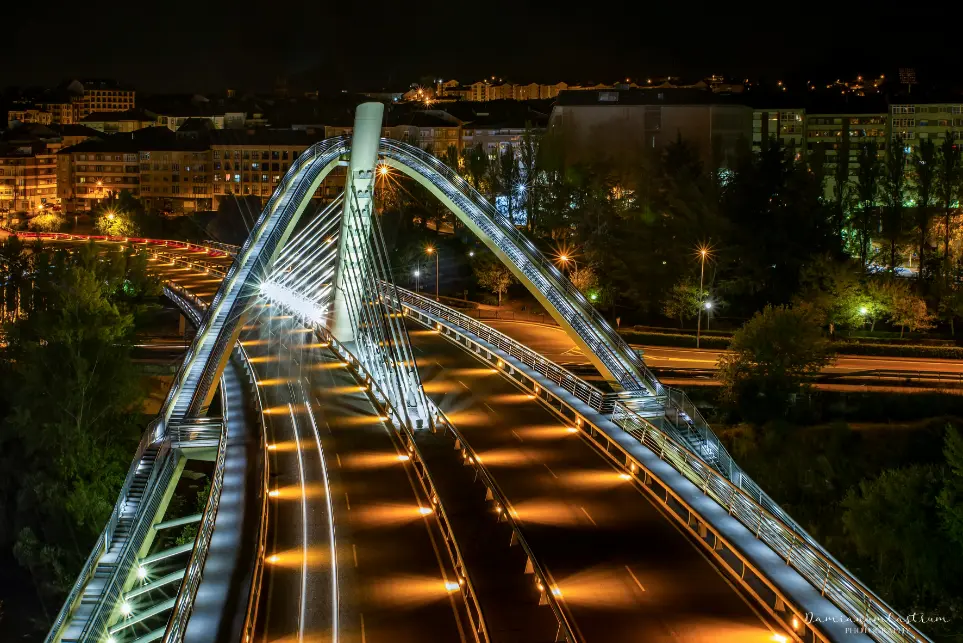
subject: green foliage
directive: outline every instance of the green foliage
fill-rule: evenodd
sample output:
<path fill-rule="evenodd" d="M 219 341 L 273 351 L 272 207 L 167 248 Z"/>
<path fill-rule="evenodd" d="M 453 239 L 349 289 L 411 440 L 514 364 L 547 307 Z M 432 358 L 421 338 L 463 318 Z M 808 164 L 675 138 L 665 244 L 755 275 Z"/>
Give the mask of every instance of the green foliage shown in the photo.
<path fill-rule="evenodd" d="M 486 253 L 478 256 L 472 265 L 478 284 L 498 296 L 498 305 L 501 305 L 501 299 L 515 279 L 511 271 L 496 258 Z"/>
<path fill-rule="evenodd" d="M 28 227 L 31 231 L 44 232 L 59 232 L 65 228 L 66 224 L 66 220 L 64 217 L 54 213 L 45 213 L 37 216 L 29 220 Z"/>
<path fill-rule="evenodd" d="M 728 402 L 744 409 L 751 408 L 770 417 L 777 412 L 784 414 L 795 395 L 803 390 L 807 380 L 819 372 L 832 356 L 829 342 L 823 335 L 818 322 L 810 311 L 801 308 L 767 307 L 761 313 L 757 313 L 744 327 L 735 333 L 730 344 L 730 352 L 721 357 L 718 377 L 721 383 L 724 397 Z"/>
<path fill-rule="evenodd" d="M 944 527 L 949 535 L 963 551 L 963 434 L 954 426 L 948 425 L 946 429 L 944 453 L 949 470 L 944 487 L 939 495 L 938 500 Z"/>
<path fill-rule="evenodd" d="M 914 149 L 910 163 L 912 168 L 914 193 L 916 204 L 915 210 L 918 233 L 918 255 L 921 267 L 918 278 L 922 281 L 924 277 L 924 270 L 926 263 L 926 242 L 928 234 L 930 220 L 932 215 L 931 209 L 933 200 L 936 176 L 937 152 L 934 142 L 930 139 L 921 139 L 918 146 Z"/>
<path fill-rule="evenodd" d="M 655 346 L 675 346 L 696 348 L 696 334 L 681 334 L 650 332 L 642 332 L 634 330 L 621 330 L 620 333 L 626 341 L 635 344 Z M 727 349 L 732 338 L 702 334 L 700 344 L 701 348 L 712 349 Z"/>
<path fill-rule="evenodd" d="M 913 601 L 925 596 L 937 596 L 946 585 L 945 571 L 954 568 L 959 572 L 961 565 L 949 563 L 955 552 L 941 536 L 937 496 L 942 485 L 942 467 L 935 465 L 913 465 L 904 468 L 887 470 L 875 479 L 865 480 L 848 492 L 842 502 L 842 522 L 857 552 L 871 566 L 877 591 L 896 596 L 902 601 Z"/>
<path fill-rule="evenodd" d="M 918 357 L 956 359 L 963 359 L 963 347 L 951 346 L 913 345 L 890 343 L 877 343 L 857 341 L 843 341 L 835 344 L 836 352 L 842 355 L 864 355 L 902 357 Z"/>
<path fill-rule="evenodd" d="M 145 395 L 128 353 L 135 319 L 158 294 L 157 282 L 146 274 L 146 260 L 118 251 L 105 258 L 93 244 L 71 254 L 34 248 L 32 252 L 10 240 L 2 247 L 6 265 L 17 264 L 33 268 L 29 298 L 20 288 L 20 313 L 6 326 L 6 345 L 0 355 L 3 406 L 0 415 L 0 546 L 11 546 L 18 561 L 28 570 L 40 596 L 58 599 L 73 580 L 109 514 L 140 431 L 139 412 Z"/>
<path fill-rule="evenodd" d="M 684 327 L 685 320 L 695 318 L 699 313 L 701 304 L 704 299 L 704 294 L 700 294 L 699 286 L 692 278 L 683 278 L 672 287 L 663 303 L 663 312 L 668 318 L 678 319 L 680 328 Z"/>

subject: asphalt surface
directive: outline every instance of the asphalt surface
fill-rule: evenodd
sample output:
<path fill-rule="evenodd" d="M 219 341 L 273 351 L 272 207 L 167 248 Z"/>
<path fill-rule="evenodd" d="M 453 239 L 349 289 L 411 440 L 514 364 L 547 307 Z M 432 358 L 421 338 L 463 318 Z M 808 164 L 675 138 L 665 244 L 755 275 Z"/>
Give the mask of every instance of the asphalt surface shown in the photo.
<path fill-rule="evenodd" d="M 491 326 L 560 364 L 584 365 L 590 362 L 560 327 L 529 323 L 499 320 L 484 320 Z M 822 371 L 828 374 L 842 374 L 870 370 L 886 370 L 952 373 L 963 375 L 963 360 L 900 357 L 848 356 L 839 356 Z M 644 360 L 651 368 L 693 369 L 717 369 L 719 360 L 725 351 L 704 349 L 640 346 L 644 351 Z"/>
<path fill-rule="evenodd" d="M 752 643 L 772 640 L 772 632 L 749 604 L 642 492 L 626 481 L 590 447 L 539 404 L 433 331 L 411 330 L 413 346 L 427 393 L 450 417 L 498 481 L 511 502 L 537 558 L 554 579 L 566 607 L 585 641 L 611 643 L 645 641 L 673 643 Z"/>
<path fill-rule="evenodd" d="M 262 586 L 264 618 L 258 633 L 257 641 L 332 641 L 337 630 L 337 641 L 366 643 L 467 642 L 460 592 L 450 592 L 445 583 L 457 581 L 449 566 L 434 515 L 423 516 L 420 509 L 431 504 L 415 492 L 410 463 L 402 460 L 394 439 L 349 373 L 313 335 L 293 326 L 284 314 L 272 316 L 271 308 L 261 308 L 245 343 L 260 373 L 259 380 L 272 435 L 276 495 L 267 557 L 278 556 L 267 568 Z M 331 529 L 335 533 L 335 551 L 331 547 Z"/>

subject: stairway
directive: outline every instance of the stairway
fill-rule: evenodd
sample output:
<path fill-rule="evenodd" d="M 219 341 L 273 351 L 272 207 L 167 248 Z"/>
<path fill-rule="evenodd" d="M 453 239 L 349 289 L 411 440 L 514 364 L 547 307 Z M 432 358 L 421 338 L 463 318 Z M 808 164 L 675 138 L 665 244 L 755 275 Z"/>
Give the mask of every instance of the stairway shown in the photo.
<path fill-rule="evenodd" d="M 62 643 L 77 643 L 84 638 L 84 631 L 92 614 L 108 593 L 110 583 L 118 569 L 119 559 L 127 544 L 136 520 L 159 449 L 158 445 L 151 445 L 143 452 L 131 481 L 128 493 L 121 503 L 113 532 L 107 535 L 109 544 L 97 563 L 93 574 L 85 585 L 81 598 L 61 639 Z"/>

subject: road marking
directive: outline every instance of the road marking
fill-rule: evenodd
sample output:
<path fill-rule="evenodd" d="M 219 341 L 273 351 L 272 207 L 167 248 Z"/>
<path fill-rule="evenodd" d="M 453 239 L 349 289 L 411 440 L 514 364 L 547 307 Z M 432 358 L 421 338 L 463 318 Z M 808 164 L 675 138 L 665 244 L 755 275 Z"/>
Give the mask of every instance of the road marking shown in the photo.
<path fill-rule="evenodd" d="M 584 507 L 580 507 L 581 511 L 584 513 L 591 523 L 595 526 L 597 526 L 597 524 Z"/>
<path fill-rule="evenodd" d="M 625 568 L 633 580 L 644 593 L 646 591 L 644 587 L 636 576 L 629 567 L 628 565 L 625 565 Z"/>
<path fill-rule="evenodd" d="M 552 471 L 548 465 L 543 463 L 543 465 L 548 471 L 551 475 L 557 479 L 558 479 L 558 476 Z"/>
<path fill-rule="evenodd" d="M 359 613 L 360 618 L 361 630 L 361 641 L 362 643 L 366 643 L 365 629 L 363 613 Z"/>
<path fill-rule="evenodd" d="M 488 403 L 484 403 L 484 406 L 493 414 L 497 416 L 498 414 Z"/>
<path fill-rule="evenodd" d="M 512 434 L 521 442 L 524 442 L 524 440 L 517 434 L 515 430 L 511 430 Z"/>
<path fill-rule="evenodd" d="M 358 566 L 358 562 L 356 545 L 352 543 L 352 550 L 353 554 L 354 564 L 357 569 Z"/>
<path fill-rule="evenodd" d="M 329 433 L 333 433 L 332 432 L 330 425 L 326 419 L 325 421 L 325 425 L 328 430 Z M 318 402 L 318 405 L 321 406 L 320 402 Z M 317 403 L 317 399 L 316 397 L 316 401 Z"/>
<path fill-rule="evenodd" d="M 338 462 L 338 467 L 341 468 L 342 466 L 342 465 L 339 454 L 336 454 L 337 464 Z"/>
<path fill-rule="evenodd" d="M 345 492 L 345 496 L 347 508 L 349 511 L 351 510 L 350 503 L 347 492 Z"/>
<path fill-rule="evenodd" d="M 469 389 L 470 391 L 469 387 L 463 382 L 464 381 L 458 380 L 459 384 L 461 384 L 465 389 Z"/>
<path fill-rule="evenodd" d="M 434 362 L 440 369 L 445 370 L 445 367 L 437 360 Z"/>

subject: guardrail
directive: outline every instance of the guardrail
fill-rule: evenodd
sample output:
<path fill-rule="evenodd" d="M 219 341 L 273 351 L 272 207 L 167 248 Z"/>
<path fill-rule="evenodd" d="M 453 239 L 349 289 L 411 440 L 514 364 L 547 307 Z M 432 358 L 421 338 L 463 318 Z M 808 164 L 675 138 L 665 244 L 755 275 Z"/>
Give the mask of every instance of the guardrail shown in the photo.
<path fill-rule="evenodd" d="M 220 424 L 220 438 L 217 445 L 217 455 L 208 498 L 181 586 L 178 592 L 171 616 L 162 640 L 166 643 L 178 643 L 183 640 L 193 608 L 198 588 L 201 582 L 218 511 L 223 483 L 227 448 L 229 411 L 227 400 L 225 381 L 222 376 L 221 387 L 221 400 L 223 420 Z"/>
<path fill-rule="evenodd" d="M 163 639 L 167 643 L 182 641 L 192 610 L 204 563 L 214 525 L 213 517 L 205 541 L 200 540 L 204 532 L 203 527 L 199 531 L 181 590 L 178 594 L 178 600 Z M 262 498 L 261 516 L 250 595 L 243 630 L 244 641 L 249 641 L 253 635 L 256 622 L 260 584 L 262 576 L 268 524 L 268 496 L 270 473 L 269 459 L 265 455 L 262 484 L 260 490 Z M 165 286 L 171 299 L 179 298 L 190 303 L 179 306 L 190 314 L 196 325 L 202 318 L 200 311 L 206 311 L 209 304 L 178 284 L 169 281 Z M 239 341 L 236 348 L 241 359 L 255 403 L 256 418 L 261 422 L 263 405 L 258 387 L 254 383 L 256 378 L 247 352 Z M 223 483 L 228 418 L 225 388 L 222 381 L 222 406 L 224 410 L 223 429 L 218 447 L 218 454 L 215 472 Z M 187 585 L 199 544 L 204 549 L 203 558 L 197 566 L 196 582 L 191 586 Z M 261 430 L 262 453 L 267 454 L 267 443 L 266 432 Z M 207 519 L 214 491 L 214 483 L 205 511 L 203 520 Z M 217 418 L 204 418 L 199 422 L 194 422 L 188 429 L 193 428 L 195 424 L 205 424 L 204 420 L 215 422 Z M 190 600 L 182 604 L 181 595 L 190 595 Z M 200 426 L 199 431 L 207 430 Z M 216 504 L 213 508 L 216 517 Z"/>
<path fill-rule="evenodd" d="M 179 248 L 195 252 L 229 254 L 227 251 L 218 249 L 211 246 L 171 240 L 121 236 L 65 233 L 17 231 L 0 225 L 0 230 L 19 237 L 26 238 L 71 241 L 105 241 L 110 242 L 155 245 L 161 245 L 167 247 Z"/>
<path fill-rule="evenodd" d="M 611 420 L 616 427 L 629 434 L 711 498 L 802 576 L 807 582 L 856 623 L 865 623 L 872 638 L 885 643 L 930 641 L 817 545 L 809 535 L 781 518 L 785 514 L 747 475 L 738 474 L 742 485 L 735 484 L 672 436 L 618 402 Z M 711 525 L 619 443 L 599 423 L 573 406 L 571 401 L 550 391 L 536 379 L 541 373 L 526 373 L 518 367 L 529 366 L 511 355 L 499 356 L 495 344 L 486 346 L 467 336 L 472 330 L 459 327 L 452 322 L 407 304 L 404 313 L 416 321 L 436 330 L 486 364 L 495 367 L 501 374 L 588 435 L 602 452 L 635 478 L 644 471 L 643 486 L 651 491 L 652 480 L 664 488 L 663 504 L 674 510 L 669 499 L 684 510 L 684 516 L 675 511 L 672 515 L 710 549 L 714 558 L 725 564 L 743 584 L 748 570 L 792 611 L 788 616 L 769 606 L 771 613 L 794 631 L 805 629 L 821 640 L 828 640 L 791 601 Z M 719 554 L 718 546 L 725 543 L 731 559 Z M 733 559 L 741 565 L 741 569 L 733 568 Z"/>
<path fill-rule="evenodd" d="M 445 434 L 450 433 L 455 437 L 455 448 L 461 451 L 465 461 L 473 467 L 490 494 L 498 516 L 508 521 L 512 530 L 512 542 L 520 545 L 527 556 L 527 566 L 525 572 L 534 574 L 536 587 L 540 593 L 540 599 L 549 605 L 558 623 L 558 629 L 555 640 L 573 643 L 580 641 L 570 621 L 567 609 L 559 599 L 561 594 L 550 573 L 540 565 L 517 520 L 517 515 L 512 504 L 483 463 L 481 459 L 446 415 L 431 402 L 436 418 L 436 427 L 440 424 L 443 428 Z"/>
<path fill-rule="evenodd" d="M 395 291 L 402 304 L 419 308 L 468 330 L 519 360 L 543 375 L 600 413 L 612 413 L 617 395 L 615 393 L 603 392 L 567 370 L 505 335 L 460 312 L 438 303 L 431 299 L 401 288 L 385 288 L 382 284 L 382 294 L 393 302 Z"/>

